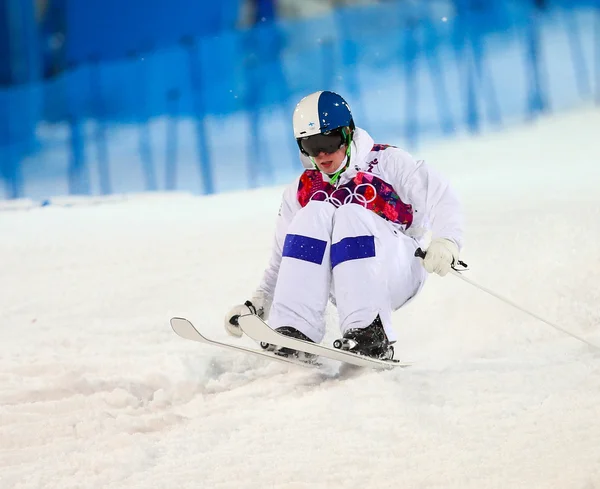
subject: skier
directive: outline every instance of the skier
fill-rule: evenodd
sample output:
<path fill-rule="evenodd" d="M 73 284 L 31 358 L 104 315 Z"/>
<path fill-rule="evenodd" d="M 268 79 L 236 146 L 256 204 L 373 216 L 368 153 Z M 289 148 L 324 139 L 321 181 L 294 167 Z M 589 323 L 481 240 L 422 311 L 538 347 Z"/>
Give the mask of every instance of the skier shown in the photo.
<path fill-rule="evenodd" d="M 417 161 L 406 152 L 393 146 L 375 143 L 368 133 L 355 125 L 349 106 L 341 96 L 331 91 L 319 91 L 306 96 L 298 103 L 293 114 L 293 129 L 305 170 L 284 192 L 278 218 L 271 260 L 259 286 L 250 300 L 233 307 L 226 315 L 224 325 L 228 333 L 238 337 L 242 335 L 236 316 L 252 313 L 269 320 L 269 326 L 280 333 L 304 340 L 320 343 L 325 335 L 325 311 L 329 298 L 337 308 L 344 349 L 376 358 L 391 358 L 396 337 L 392 325 L 392 313 L 417 295 L 423 286 L 428 272 L 444 276 L 458 260 L 463 234 L 463 215 L 457 198 L 447 182 L 423 161 Z M 430 233 L 431 240 L 424 259 L 415 258 L 416 249 L 423 246 Z M 294 354 L 290 349 L 279 349 L 279 354 Z"/>

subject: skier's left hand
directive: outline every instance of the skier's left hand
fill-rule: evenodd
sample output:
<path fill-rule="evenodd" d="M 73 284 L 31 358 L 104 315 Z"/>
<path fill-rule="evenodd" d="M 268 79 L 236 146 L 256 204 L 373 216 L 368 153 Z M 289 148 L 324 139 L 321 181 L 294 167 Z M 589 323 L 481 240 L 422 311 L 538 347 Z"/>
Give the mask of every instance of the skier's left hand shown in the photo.
<path fill-rule="evenodd" d="M 426 256 L 423 260 L 423 267 L 430 273 L 435 273 L 443 277 L 450 271 L 453 264 L 458 261 L 459 253 L 458 247 L 454 242 L 444 238 L 436 238 L 432 240 L 430 245 L 426 252 Z"/>
<path fill-rule="evenodd" d="M 241 315 L 252 314 L 256 314 L 264 320 L 268 319 L 270 309 L 272 300 L 264 291 L 258 289 L 254 294 L 251 300 L 244 303 L 232 307 L 227 313 L 224 319 L 224 327 L 228 334 L 238 337 L 241 337 L 243 333 L 238 323 L 237 318 Z"/>

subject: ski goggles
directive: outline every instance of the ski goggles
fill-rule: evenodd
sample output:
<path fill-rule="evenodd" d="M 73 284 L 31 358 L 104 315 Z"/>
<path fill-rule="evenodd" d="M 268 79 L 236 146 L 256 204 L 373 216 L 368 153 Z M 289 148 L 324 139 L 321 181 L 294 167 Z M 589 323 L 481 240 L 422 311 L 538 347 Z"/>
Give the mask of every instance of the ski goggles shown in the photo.
<path fill-rule="evenodd" d="M 322 152 L 328 154 L 334 153 L 344 145 L 346 141 L 342 129 L 341 129 L 297 139 L 298 144 L 301 150 L 309 156 L 314 157 L 318 156 Z"/>

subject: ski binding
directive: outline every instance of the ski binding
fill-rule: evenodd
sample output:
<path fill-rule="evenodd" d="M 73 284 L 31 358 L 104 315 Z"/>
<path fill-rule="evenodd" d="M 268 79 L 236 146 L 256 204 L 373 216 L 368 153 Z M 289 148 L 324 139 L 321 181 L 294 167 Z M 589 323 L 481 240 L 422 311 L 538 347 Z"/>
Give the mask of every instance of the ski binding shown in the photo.
<path fill-rule="evenodd" d="M 347 351 L 343 349 L 334 348 L 298 339 L 283 335 L 274 330 L 258 316 L 251 314 L 239 316 L 238 321 L 243 332 L 253 339 L 260 343 L 265 351 L 272 350 L 271 344 L 290 349 L 354 365 L 362 367 L 369 367 L 379 369 L 391 369 L 399 367 L 407 367 L 412 364 L 390 359 L 379 359 L 365 356 Z"/>

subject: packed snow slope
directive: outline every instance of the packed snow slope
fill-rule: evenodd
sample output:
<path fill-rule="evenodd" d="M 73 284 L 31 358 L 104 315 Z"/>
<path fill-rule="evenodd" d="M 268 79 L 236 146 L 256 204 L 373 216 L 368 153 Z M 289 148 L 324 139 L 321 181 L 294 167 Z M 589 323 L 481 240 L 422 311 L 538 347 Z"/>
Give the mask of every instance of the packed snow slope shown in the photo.
<path fill-rule="evenodd" d="M 523 488 L 600 489 L 600 352 L 511 308 L 454 277 L 432 277 L 419 298 L 394 316 L 399 337 L 397 356 L 417 363 L 410 369 L 393 371 L 349 370 L 328 363 L 322 370 L 288 366 L 185 341 L 172 333 L 168 321 L 174 315 L 186 316 L 211 337 L 229 341 L 221 325 L 227 308 L 249 297 L 268 260 L 281 187 L 206 197 L 181 194 L 128 196 L 99 203 L 95 200 L 37 208 L 10 202 L 0 206 L 0 489 L 83 488 L 140 489 L 229 488 Z M 415 156 L 426 159 L 452 181 L 463 201 L 468 223 L 463 259 L 470 265 L 469 277 L 600 346 L 600 111 L 587 108 L 496 134 L 433 146 Z M 329 310 L 329 342 L 338 335 L 334 309 Z"/>

